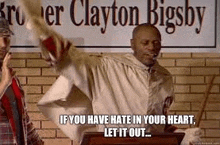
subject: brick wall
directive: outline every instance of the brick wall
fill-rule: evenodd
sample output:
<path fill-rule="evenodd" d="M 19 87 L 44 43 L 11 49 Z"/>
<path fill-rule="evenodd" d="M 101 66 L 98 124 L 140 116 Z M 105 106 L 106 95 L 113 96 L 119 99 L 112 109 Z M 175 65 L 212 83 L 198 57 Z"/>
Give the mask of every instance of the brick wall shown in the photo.
<path fill-rule="evenodd" d="M 171 109 L 171 114 L 196 114 L 200 107 L 200 103 L 204 95 L 205 88 L 209 78 L 214 74 L 217 74 L 216 79 L 215 77 L 214 85 L 209 96 L 208 103 L 203 114 L 202 120 L 200 126 L 203 132 L 203 143 L 220 143 L 220 73 L 220 53 L 162 53 L 159 59 L 159 63 L 170 71 L 173 76 L 173 80 L 175 85 L 175 102 Z M 64 135 L 54 124 L 41 114 L 36 105 L 36 104 L 43 95 L 49 88 L 58 76 L 53 70 L 49 68 L 42 58 L 40 53 L 13 53 L 13 58 L 11 62 L 12 67 L 14 68 L 27 95 L 27 104 L 30 117 L 38 131 L 40 135 L 44 140 L 46 144 L 44 145 L 59 145 L 63 144 L 68 145 L 73 145 L 73 142 Z M 189 127 L 189 125 L 178 125 L 178 127 L 183 128 Z"/>

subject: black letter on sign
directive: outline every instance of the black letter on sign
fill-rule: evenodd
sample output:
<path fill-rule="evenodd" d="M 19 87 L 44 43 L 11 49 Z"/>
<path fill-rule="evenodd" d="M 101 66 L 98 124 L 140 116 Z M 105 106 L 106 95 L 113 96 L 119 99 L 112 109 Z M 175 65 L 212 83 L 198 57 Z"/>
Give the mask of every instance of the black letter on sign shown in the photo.
<path fill-rule="evenodd" d="M 54 21 L 55 20 L 50 21 L 49 17 L 50 15 L 54 15 L 54 11 L 52 6 L 49 5 L 46 9 L 45 11 L 47 12 L 45 13 L 46 15 L 45 14 L 46 21 L 48 24 L 49 25 L 53 25 Z"/>
<path fill-rule="evenodd" d="M 62 6 L 58 7 L 60 6 L 55 6 L 56 10 L 56 21 L 55 25 L 61 25 L 60 22 L 60 11 L 64 12 L 62 11 L 64 11 L 64 7 Z"/>
<path fill-rule="evenodd" d="M 70 13 L 71 21 L 72 21 L 74 25 L 79 26 L 83 23 L 83 21 L 82 19 L 80 23 L 76 23 L 75 19 L 74 15 L 75 17 L 74 9 L 76 0 L 72 0 L 72 2 L 70 6 Z M 83 0 L 80 0 L 82 4 L 83 7 Z"/>
<path fill-rule="evenodd" d="M 23 15 L 22 11 L 21 11 L 20 10 L 20 6 L 19 6 L 16 11 L 16 19 L 18 24 L 20 25 L 24 25 L 25 19 L 24 15 Z M 22 15 L 21 17 L 22 19 L 21 23 L 20 21 L 20 12 L 21 12 Z"/>
<path fill-rule="evenodd" d="M 151 0 L 148 0 L 148 21 L 147 22 L 153 25 L 155 25 L 156 24 L 158 20 L 158 16 L 155 10 L 157 9 L 158 5 L 157 1 L 155 0 L 154 1 L 154 7 L 151 11 Z M 154 23 L 151 22 L 152 17 L 151 19 L 151 13 L 154 13 L 154 17 L 155 15 L 154 19 Z"/>
<path fill-rule="evenodd" d="M 195 18 L 194 10 L 193 7 L 189 6 L 191 7 L 188 6 L 189 4 L 188 0 L 186 0 L 185 11 L 185 22 L 186 20 L 185 25 L 192 26 L 194 22 Z M 191 12 L 191 16 L 190 17 L 191 19 L 191 23 L 189 23 L 189 14 L 188 16 L 189 13 L 189 9 Z"/>
<path fill-rule="evenodd" d="M 4 4 L 6 3 L 2 2 L 0 4 L 0 9 L 1 17 L 5 18 L 5 14 L 4 11 L 1 10 L 4 8 Z"/>
<path fill-rule="evenodd" d="M 119 23 L 123 26 L 125 26 L 127 24 L 128 18 L 128 13 L 126 7 L 122 6 L 119 10 L 119 14 L 118 19 L 119 17 Z M 122 18 L 123 20 L 123 9 L 124 11 L 124 22 L 123 22 Z"/>

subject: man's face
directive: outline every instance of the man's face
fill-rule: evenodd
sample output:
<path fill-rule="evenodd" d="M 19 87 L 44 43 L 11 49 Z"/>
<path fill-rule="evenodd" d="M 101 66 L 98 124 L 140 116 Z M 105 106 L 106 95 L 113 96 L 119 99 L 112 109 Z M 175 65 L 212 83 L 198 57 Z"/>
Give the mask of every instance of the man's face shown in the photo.
<path fill-rule="evenodd" d="M 134 55 L 138 60 L 144 64 L 144 65 L 149 66 L 153 65 L 155 62 L 156 57 L 159 53 L 161 49 L 161 42 L 160 37 L 159 37 L 157 32 L 154 28 L 148 27 L 141 27 L 135 34 L 133 39 L 131 39 L 131 46 L 134 52 Z"/>
<path fill-rule="evenodd" d="M 0 60 L 3 60 L 6 54 L 9 50 L 10 46 L 10 35 L 6 33 L 0 33 Z"/>

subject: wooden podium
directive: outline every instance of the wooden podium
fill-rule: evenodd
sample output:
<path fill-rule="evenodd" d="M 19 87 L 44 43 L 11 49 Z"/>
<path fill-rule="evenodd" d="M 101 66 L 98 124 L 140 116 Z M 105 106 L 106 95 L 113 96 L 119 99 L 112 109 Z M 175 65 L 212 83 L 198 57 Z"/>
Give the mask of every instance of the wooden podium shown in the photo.
<path fill-rule="evenodd" d="M 180 145 L 181 142 L 185 134 L 186 133 L 153 133 L 152 132 L 151 137 L 130 137 L 127 135 L 129 137 L 104 137 L 104 133 L 102 132 L 88 132 L 84 134 L 83 139 L 81 143 L 81 145 Z"/>

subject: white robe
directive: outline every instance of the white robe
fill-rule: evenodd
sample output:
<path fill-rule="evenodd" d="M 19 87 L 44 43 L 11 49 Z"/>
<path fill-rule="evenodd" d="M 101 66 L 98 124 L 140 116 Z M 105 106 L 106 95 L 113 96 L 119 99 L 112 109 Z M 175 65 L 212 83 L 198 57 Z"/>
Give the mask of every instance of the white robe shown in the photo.
<path fill-rule="evenodd" d="M 39 101 L 38 105 L 43 114 L 53 120 L 64 133 L 69 137 L 74 140 L 80 141 L 82 138 L 83 132 L 90 131 L 102 131 L 103 133 L 105 127 L 145 127 L 147 131 L 151 131 L 164 132 L 164 125 L 151 125 L 147 124 L 135 125 L 128 125 L 124 124 L 120 125 L 113 125 L 109 124 L 93 126 L 91 125 L 70 125 L 72 124 L 63 125 L 59 124 L 59 115 L 64 114 L 68 114 L 72 115 L 79 114 L 104 114 L 108 115 L 110 114 L 143 115 L 163 115 L 165 99 L 174 96 L 173 89 L 172 78 L 169 72 L 157 63 L 152 68 L 148 68 L 140 62 L 131 54 L 111 56 L 107 55 L 90 56 L 82 54 L 82 56 L 76 54 L 76 60 L 71 60 L 61 71 L 61 75 L 40 101 Z"/>

